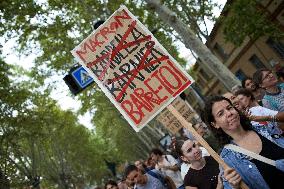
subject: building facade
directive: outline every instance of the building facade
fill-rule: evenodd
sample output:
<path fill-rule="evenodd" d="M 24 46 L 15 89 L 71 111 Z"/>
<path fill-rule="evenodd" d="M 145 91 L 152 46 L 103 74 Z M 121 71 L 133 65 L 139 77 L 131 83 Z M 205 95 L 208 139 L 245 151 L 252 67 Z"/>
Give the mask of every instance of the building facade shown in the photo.
<path fill-rule="evenodd" d="M 268 36 L 263 36 L 255 40 L 251 40 L 248 36 L 240 46 L 235 46 L 231 43 L 226 41 L 223 32 L 223 24 L 221 19 L 215 25 L 205 45 L 212 51 L 214 55 L 220 59 L 239 80 L 241 80 L 247 76 L 251 77 L 256 70 L 264 67 L 275 70 L 284 66 L 284 40 L 275 41 Z M 203 67 L 198 63 L 200 60 L 197 61 L 193 68 L 196 73 L 196 84 L 199 91 L 203 96 L 222 94 L 228 91 L 223 85 L 210 71 Z M 263 9 L 265 9 L 269 16 L 269 20 L 279 26 L 280 30 L 284 32 L 284 0 L 261 0 L 259 6 Z M 190 92 L 187 99 L 192 105 L 194 107 L 198 109 L 198 102 L 195 94 Z M 234 1 L 228 0 L 226 6 L 226 11 L 221 12 L 222 18 L 230 16 L 230 9 L 228 7 Z"/>

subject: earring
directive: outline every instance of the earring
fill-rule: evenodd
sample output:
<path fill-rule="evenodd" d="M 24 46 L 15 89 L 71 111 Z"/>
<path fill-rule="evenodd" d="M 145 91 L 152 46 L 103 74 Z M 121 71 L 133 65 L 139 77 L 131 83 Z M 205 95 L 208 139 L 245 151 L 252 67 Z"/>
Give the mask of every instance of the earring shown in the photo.
<path fill-rule="evenodd" d="M 211 126 L 215 128 L 215 129 L 219 129 L 219 126 L 218 128 L 214 122 L 211 122 Z"/>

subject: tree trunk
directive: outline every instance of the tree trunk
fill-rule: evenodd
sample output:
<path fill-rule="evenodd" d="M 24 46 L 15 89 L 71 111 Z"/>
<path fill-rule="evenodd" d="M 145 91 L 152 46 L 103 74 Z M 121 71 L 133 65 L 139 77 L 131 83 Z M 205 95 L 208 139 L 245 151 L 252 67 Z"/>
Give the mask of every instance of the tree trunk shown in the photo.
<path fill-rule="evenodd" d="M 240 85 L 240 82 L 226 66 L 215 56 L 213 54 L 202 42 L 187 25 L 177 18 L 176 14 L 170 10 L 164 5 L 160 4 L 160 0 L 146 0 L 151 9 L 154 9 L 158 14 L 160 19 L 162 20 L 170 26 L 181 36 L 186 47 L 193 50 L 198 56 L 201 60 L 201 64 L 202 64 L 212 72 L 224 85 L 230 91 L 234 85 Z"/>
<path fill-rule="evenodd" d="M 151 145 L 147 139 L 146 141 L 143 134 L 142 136 L 142 131 L 138 133 L 137 132 L 137 136 L 139 140 L 140 140 L 142 144 L 144 144 L 145 149 L 146 151 L 150 151 L 151 149 Z"/>

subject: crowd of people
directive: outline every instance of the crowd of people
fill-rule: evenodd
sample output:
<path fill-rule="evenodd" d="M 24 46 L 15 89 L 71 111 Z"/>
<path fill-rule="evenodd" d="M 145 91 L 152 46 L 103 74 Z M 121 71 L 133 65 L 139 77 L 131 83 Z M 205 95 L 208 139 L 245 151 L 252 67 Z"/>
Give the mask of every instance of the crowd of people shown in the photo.
<path fill-rule="evenodd" d="M 241 188 L 241 182 L 245 183 L 250 189 L 277 189 L 283 188 L 284 171 L 284 88 L 283 77 L 279 80 L 274 73 L 268 69 L 260 69 L 255 72 L 251 78 L 245 78 L 242 82 L 242 86 L 236 87 L 230 92 L 226 93 L 221 96 L 211 96 L 206 99 L 205 103 L 205 107 L 202 114 L 202 123 L 197 123 L 193 126 L 197 133 L 205 139 L 208 143 L 220 156 L 229 167 L 223 168 L 215 160 L 192 136 L 187 136 L 183 131 L 181 139 L 172 138 L 170 153 L 166 153 L 159 149 L 152 149 L 147 160 L 138 160 L 133 164 L 126 166 L 123 179 L 118 182 L 112 181 L 108 181 L 105 185 L 105 189 L 219 189 L 223 188 L 228 189 L 234 189 Z M 278 72 L 277 76 L 282 76 Z M 207 124 L 207 128 L 203 127 Z"/>

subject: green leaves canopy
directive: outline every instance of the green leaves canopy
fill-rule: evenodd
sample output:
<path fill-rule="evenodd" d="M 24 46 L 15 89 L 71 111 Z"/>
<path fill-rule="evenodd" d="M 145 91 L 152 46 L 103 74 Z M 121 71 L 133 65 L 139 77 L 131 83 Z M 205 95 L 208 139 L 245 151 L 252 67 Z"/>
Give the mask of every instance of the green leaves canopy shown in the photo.
<path fill-rule="evenodd" d="M 78 115 L 70 111 L 64 111 L 57 105 L 56 101 L 47 96 L 50 95 L 48 90 L 40 92 L 33 88 L 33 84 L 27 81 L 14 83 L 11 77 L 20 73 L 1 59 L 0 64 L 1 85 L 0 90 L 1 112 L 0 117 L 1 121 L 0 130 L 0 169 L 1 175 L 7 183 L 1 182 L 0 187 L 2 188 L 15 187 L 19 187 L 32 184 L 34 178 L 38 176 L 42 176 L 42 185 L 51 188 L 58 184 L 60 188 L 69 188 L 78 186 L 82 187 L 94 183 L 95 180 L 99 180 L 103 177 L 108 175 L 106 167 L 104 164 L 105 142 L 100 138 L 78 123 Z"/>
<path fill-rule="evenodd" d="M 16 186 L 26 182 L 31 182 L 34 177 L 38 175 L 43 176 L 45 186 L 52 187 L 56 182 L 63 189 L 81 183 L 85 185 L 94 181 L 100 181 L 108 175 L 103 159 L 110 161 L 121 162 L 125 160 L 133 160 L 146 156 L 151 146 L 157 145 L 159 137 L 147 128 L 138 134 L 134 132 L 109 101 L 98 88 L 89 88 L 79 95 L 79 100 L 83 103 L 79 113 L 91 112 L 94 116 L 92 121 L 96 128 L 96 133 L 92 133 L 81 126 L 78 122 L 76 113 L 61 110 L 53 99 L 49 97 L 51 91 L 62 83 L 58 81 L 49 85 L 44 85 L 49 77 L 56 75 L 63 76 L 75 62 L 70 52 L 81 41 L 92 32 L 92 24 L 99 20 L 105 20 L 122 4 L 127 6 L 149 30 L 157 29 L 155 36 L 177 61 L 183 65 L 187 62 L 179 57 L 177 50 L 173 43 L 175 38 L 172 29 L 160 21 L 153 12 L 148 11 L 147 5 L 142 1 L 113 0 L 107 1 L 80 0 L 72 1 L 63 0 L 59 1 L 55 0 L 39 1 L 19 0 L 7 1 L 0 1 L 0 34 L 6 42 L 13 37 L 17 42 L 14 47 L 14 51 L 21 55 L 37 54 L 32 70 L 27 71 L 14 71 L 15 77 L 23 73 L 30 78 L 25 82 L 12 83 L 8 78 L 13 76 L 9 72 L 12 68 L 3 62 L 0 72 L 4 76 L 1 85 L 1 102 L 5 102 L 1 111 L 1 117 L 3 121 L 1 127 L 3 135 L 1 146 L 3 155 L 1 161 L 1 170 L 12 179 L 11 185 Z M 207 1 L 163 1 L 169 6 L 174 9 L 182 20 L 191 25 L 200 37 L 205 37 L 209 34 L 197 27 L 206 18 L 214 20 L 212 9 L 214 5 Z"/>
<path fill-rule="evenodd" d="M 270 36 L 274 38 L 279 38 L 283 37 L 283 32 L 280 30 L 278 25 L 270 21 L 270 15 L 260 3 L 258 0 L 236 0 L 226 8 L 231 11 L 230 12 L 229 16 L 224 19 L 224 28 L 225 40 L 229 41 L 238 46 L 241 45 L 244 40 L 247 36 L 254 40 L 260 37 L 265 35 Z"/>

